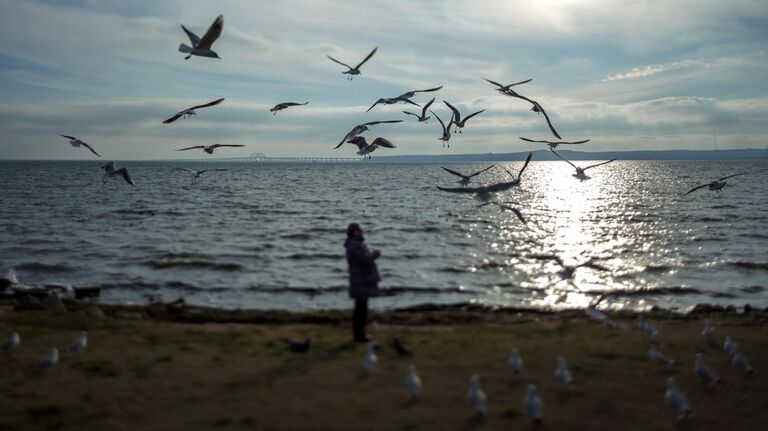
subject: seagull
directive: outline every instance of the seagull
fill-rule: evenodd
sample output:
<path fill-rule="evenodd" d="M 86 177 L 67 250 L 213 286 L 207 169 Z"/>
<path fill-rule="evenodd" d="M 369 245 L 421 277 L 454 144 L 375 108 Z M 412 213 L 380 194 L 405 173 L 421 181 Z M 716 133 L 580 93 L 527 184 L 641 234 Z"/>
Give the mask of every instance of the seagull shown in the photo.
<path fill-rule="evenodd" d="M 5 351 L 10 351 L 16 348 L 20 343 L 20 337 L 18 332 L 12 332 L 9 336 L 0 346 L 0 350 Z"/>
<path fill-rule="evenodd" d="M 466 395 L 466 399 L 475 415 L 483 415 L 486 410 L 486 396 L 480 387 L 479 376 L 475 374 L 471 376 L 469 389 Z"/>
<path fill-rule="evenodd" d="M 405 380 L 405 387 L 409 398 L 412 399 L 416 398 L 420 395 L 422 388 L 422 382 L 420 378 L 417 374 L 415 366 L 411 364 L 408 369 L 407 376 Z"/>
<path fill-rule="evenodd" d="M 702 336 L 706 337 L 710 336 L 714 333 L 715 327 L 710 320 L 707 320 L 702 331 Z"/>
<path fill-rule="evenodd" d="M 746 374 L 751 374 L 755 371 L 751 364 L 748 360 L 741 352 L 736 344 L 733 350 L 732 358 L 731 362 L 735 365 L 742 371 Z"/>
<path fill-rule="evenodd" d="M 434 112 L 430 110 L 430 113 L 436 117 L 439 122 L 441 126 L 443 131 L 443 135 L 437 139 L 443 141 L 443 147 L 447 146 L 450 147 L 449 141 L 451 136 L 450 132 L 450 128 L 453 121 L 453 115 L 449 122 L 447 127 L 439 116 L 437 116 Z"/>
<path fill-rule="evenodd" d="M 684 416 L 690 414 L 691 410 L 685 397 L 681 391 L 678 388 L 676 384 L 676 379 L 670 376 L 667 380 L 667 389 L 664 397 L 666 404 L 676 410 L 679 414 Z"/>
<path fill-rule="evenodd" d="M 511 87 L 530 82 L 533 79 L 529 79 L 511 84 L 507 85 L 503 85 L 497 82 L 484 78 L 481 78 L 492 84 L 499 87 L 495 90 L 505 94 L 511 89 Z"/>
<path fill-rule="evenodd" d="M 311 345 L 311 341 L 308 337 L 306 340 L 302 341 L 291 339 L 282 339 L 287 345 L 289 351 L 296 353 L 305 353 L 309 351 Z"/>
<path fill-rule="evenodd" d="M 495 164 L 489 166 L 486 168 L 471 174 L 467 175 L 461 173 L 457 171 L 441 166 L 441 168 L 447 172 L 462 178 L 459 182 L 462 186 L 467 186 L 470 182 L 471 178 L 480 174 L 487 171 L 495 166 Z"/>
<path fill-rule="evenodd" d="M 569 164 L 576 169 L 576 173 L 572 175 L 579 180 L 584 181 L 591 177 L 585 175 L 585 170 L 602 165 L 610 163 L 618 159 L 614 158 L 608 161 L 603 162 L 592 165 L 582 168 L 575 165 L 571 162 L 561 156 L 553 150 L 551 150 L 555 155 Z"/>
<path fill-rule="evenodd" d="M 747 172 L 739 173 L 722 177 L 717 180 L 704 184 L 697 186 L 682 194 L 684 196 L 689 194 L 697 190 L 707 187 L 711 190 L 713 190 L 718 192 L 724 188 L 726 184 L 726 179 L 746 174 Z"/>
<path fill-rule="evenodd" d="M 275 116 L 277 112 L 284 109 L 289 108 L 287 107 L 300 106 L 306 105 L 310 102 L 301 103 L 293 102 L 284 102 L 276 105 L 272 108 L 270 110 L 271 113 L 272 111 Z"/>
<path fill-rule="evenodd" d="M 666 356 L 661 352 L 657 348 L 654 344 L 651 344 L 648 351 L 648 355 L 650 360 L 659 364 L 670 365 L 674 364 L 674 361 Z"/>
<path fill-rule="evenodd" d="M 399 96 L 394 98 L 380 98 L 372 105 L 365 111 L 368 112 L 372 109 L 379 104 L 395 104 L 399 102 L 407 103 L 420 107 L 422 107 L 408 98 L 401 97 L 403 96 Z"/>
<path fill-rule="evenodd" d="M 90 145 L 86 143 L 75 137 L 61 134 L 59 135 L 69 140 L 70 145 L 74 147 L 79 147 L 83 146 L 89 150 L 94 154 L 100 157 L 101 157 Z"/>
<path fill-rule="evenodd" d="M 209 154 L 213 154 L 215 149 L 221 147 L 243 147 L 246 145 L 238 144 L 212 144 L 214 145 L 206 146 L 200 145 L 174 150 L 177 151 L 184 151 L 192 149 L 203 149 L 203 151 Z"/>
<path fill-rule="evenodd" d="M 48 355 L 44 357 L 32 366 L 33 369 L 38 370 L 45 370 L 49 368 L 58 363 L 59 357 L 59 353 L 57 348 L 53 348 Z"/>
<path fill-rule="evenodd" d="M 402 344 L 402 343 L 398 338 L 394 338 L 391 344 L 392 346 L 400 356 L 413 356 L 413 352 Z"/>
<path fill-rule="evenodd" d="M 522 213 L 519 209 L 498 202 L 492 201 L 488 201 L 477 206 L 478 208 L 483 207 L 489 205 L 495 205 L 499 207 L 503 211 L 509 211 L 513 212 L 520 221 L 525 224 L 527 222 Z"/>
<path fill-rule="evenodd" d="M 520 184 L 522 174 L 527 167 L 532 157 L 533 153 L 530 151 L 523 166 L 520 170 L 516 178 L 511 181 L 476 187 L 444 188 L 439 186 L 435 186 L 440 190 L 453 193 L 467 193 L 476 195 L 476 199 L 487 202 L 491 200 L 492 196 L 496 193 L 508 190 L 511 188 Z"/>
<path fill-rule="evenodd" d="M 120 176 L 129 184 L 134 187 L 136 184 L 130 176 L 128 170 L 124 167 L 117 169 L 113 160 L 100 168 L 105 171 L 102 177 L 102 183 L 106 183 L 107 179 L 111 177 Z"/>
<path fill-rule="evenodd" d="M 719 382 L 720 378 L 705 364 L 701 353 L 697 353 L 695 357 L 695 364 L 694 368 L 696 375 L 713 385 Z"/>
<path fill-rule="evenodd" d="M 194 55 L 221 59 L 220 58 L 217 53 L 211 49 L 211 45 L 216 41 L 222 32 L 223 24 L 223 15 L 219 15 L 209 28 L 202 38 L 199 37 L 183 25 L 180 25 L 189 38 L 192 46 L 191 47 L 183 43 L 180 44 L 178 49 L 180 52 L 188 54 L 185 58 L 186 61 Z"/>
<path fill-rule="evenodd" d="M 467 116 L 463 119 L 461 119 L 461 115 L 459 111 L 447 101 L 443 100 L 443 101 L 449 108 L 453 113 L 453 117 L 452 121 L 455 126 L 455 132 L 462 133 L 461 130 L 465 125 L 468 120 L 474 116 L 479 114 L 485 111 L 485 109 L 475 112 Z"/>
<path fill-rule="evenodd" d="M 218 99 L 204 104 L 194 106 L 181 111 L 169 118 L 163 121 L 163 124 L 169 124 L 183 117 L 190 117 L 196 115 L 195 110 L 207 107 L 214 106 L 219 104 L 225 100 L 223 97 Z"/>
<path fill-rule="evenodd" d="M 570 279 L 578 268 L 586 267 L 603 271 L 610 271 L 609 269 L 593 262 L 598 259 L 593 257 L 588 259 L 587 261 L 577 265 L 566 265 L 562 259 L 558 256 L 554 255 L 539 254 L 529 255 L 529 257 L 540 260 L 553 260 L 559 264 L 563 268 L 558 274 L 564 279 Z"/>
<path fill-rule="evenodd" d="M 550 129 L 554 135 L 557 139 L 562 139 L 561 137 L 554 128 L 547 114 L 541 105 L 537 102 L 533 100 L 519 94 L 508 88 L 503 94 L 520 99 L 525 100 L 532 104 L 534 106 L 530 109 L 538 114 L 543 113 Z"/>
<path fill-rule="evenodd" d="M 521 357 L 518 348 L 512 348 L 510 356 L 508 360 L 508 365 L 514 374 L 517 374 L 523 371 L 524 365 L 523 359 Z"/>
<path fill-rule="evenodd" d="M 737 345 L 733 340 L 731 336 L 726 336 L 724 343 L 724 349 L 726 353 L 727 353 L 729 357 L 732 357 L 735 351 Z"/>
<path fill-rule="evenodd" d="M 409 99 L 415 97 L 416 93 L 425 92 L 432 92 L 437 91 L 443 88 L 442 84 L 441 86 L 423 90 L 418 90 L 410 91 L 402 94 L 397 98 L 404 98 Z"/>
<path fill-rule="evenodd" d="M 176 170 L 185 171 L 190 173 L 193 174 L 192 183 L 196 182 L 197 180 L 201 178 L 202 174 L 209 172 L 222 171 L 226 171 L 226 169 L 209 169 L 201 170 L 199 171 L 187 168 L 181 167 L 177 167 Z"/>
<path fill-rule="evenodd" d="M 355 154 L 362 156 L 366 156 L 366 155 L 370 158 L 370 153 L 374 152 L 378 147 L 395 148 L 397 146 L 385 138 L 379 137 L 375 138 L 372 143 L 369 144 L 363 136 L 357 136 L 347 142 L 357 146 L 359 150 Z"/>
<path fill-rule="evenodd" d="M 66 352 L 79 352 L 85 349 L 88 343 L 87 335 L 87 331 L 81 331 L 80 336 L 65 349 Z"/>
<path fill-rule="evenodd" d="M 366 375 L 368 375 L 372 373 L 378 361 L 376 354 L 374 353 L 375 345 L 374 341 L 369 341 L 367 345 L 367 351 L 364 357 L 363 364 L 363 369 Z"/>
<path fill-rule="evenodd" d="M 362 65 L 368 61 L 375 53 L 377 50 L 376 46 L 365 58 L 363 61 L 353 68 L 346 64 L 335 59 L 328 55 L 326 55 L 328 58 L 336 63 L 344 66 L 348 68 L 348 70 L 341 73 L 348 74 L 348 80 L 352 80 L 353 75 L 360 75 L 361 73 L 359 69 Z"/>
<path fill-rule="evenodd" d="M 355 126 L 351 129 L 334 149 L 341 147 L 345 142 L 349 142 L 353 139 L 358 135 L 364 132 L 369 130 L 369 126 L 386 123 L 400 123 L 405 120 L 387 120 L 385 121 L 374 121 L 361 124 Z"/>
<path fill-rule="evenodd" d="M 525 396 L 523 400 L 523 406 L 529 418 L 535 422 L 541 422 L 543 418 L 543 405 L 541 399 L 538 395 L 536 385 L 528 383 Z"/>
<path fill-rule="evenodd" d="M 554 142 L 556 141 L 538 140 L 534 140 L 523 137 L 519 137 L 519 139 L 529 142 L 536 143 L 544 143 L 548 145 L 550 149 L 555 149 L 559 145 L 571 145 L 582 144 L 590 141 L 590 139 L 583 140 L 570 142 L 560 141 Z"/>
<path fill-rule="evenodd" d="M 435 98 L 432 98 L 428 103 L 423 106 L 421 115 L 407 111 L 402 111 L 403 113 L 415 116 L 418 120 L 420 122 L 425 122 L 425 124 L 430 117 L 431 119 L 431 116 L 426 116 L 426 113 L 429 108 L 433 102 L 434 102 Z"/>
<path fill-rule="evenodd" d="M 572 385 L 573 380 L 571 372 L 567 368 L 566 361 L 564 357 L 557 357 L 557 364 L 555 372 L 555 376 L 558 381 L 567 386 Z"/>
<path fill-rule="evenodd" d="M 657 335 L 658 333 L 655 327 L 652 322 L 648 320 L 641 316 L 636 319 L 636 323 L 642 332 L 646 333 L 648 336 L 653 337 Z"/>
<path fill-rule="evenodd" d="M 607 315 L 593 307 L 594 306 L 590 306 L 585 309 L 585 314 L 591 318 L 598 321 L 603 323 L 608 329 L 615 329 L 616 325 Z"/>

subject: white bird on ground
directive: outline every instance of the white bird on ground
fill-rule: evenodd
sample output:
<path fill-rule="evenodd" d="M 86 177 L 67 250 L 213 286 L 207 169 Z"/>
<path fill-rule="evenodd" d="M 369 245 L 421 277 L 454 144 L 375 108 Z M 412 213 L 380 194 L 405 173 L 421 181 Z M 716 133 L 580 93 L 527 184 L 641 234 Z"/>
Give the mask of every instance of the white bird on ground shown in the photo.
<path fill-rule="evenodd" d="M 193 116 L 196 116 L 196 110 L 199 109 L 217 105 L 224 101 L 226 98 L 219 98 L 219 99 L 203 104 L 193 106 L 184 110 L 180 111 L 171 117 L 163 121 L 163 124 L 169 124 L 181 118 L 185 118 Z"/>
<path fill-rule="evenodd" d="M 486 408 L 486 396 L 480 386 L 479 376 L 475 374 L 471 376 L 469 389 L 466 395 L 466 399 L 470 406 L 474 414 L 479 415 L 485 414 Z"/>
<path fill-rule="evenodd" d="M 648 351 L 648 355 L 650 360 L 659 364 L 670 365 L 674 364 L 674 361 L 666 356 L 660 351 L 657 348 L 655 344 L 651 344 Z"/>
<path fill-rule="evenodd" d="M 587 180 L 591 178 L 584 173 L 588 169 L 607 164 L 617 160 L 617 157 L 610 160 L 603 162 L 587 166 L 583 168 L 577 166 L 571 162 L 561 156 L 553 150 L 551 150 L 556 156 L 566 162 L 570 165 L 575 168 L 576 172 L 573 176 L 581 181 Z"/>
<path fill-rule="evenodd" d="M 719 178 L 720 179 L 705 184 L 699 185 L 682 194 L 684 196 L 693 192 L 700 189 L 707 187 L 711 190 L 717 191 L 718 192 L 724 188 L 726 184 L 726 179 L 746 174 L 747 172 L 740 173 L 734 174 Z"/>
<path fill-rule="evenodd" d="M 439 190 L 454 193 L 458 193 L 475 194 L 475 199 L 485 202 L 490 201 L 494 194 L 508 190 L 520 184 L 521 177 L 528 165 L 532 157 L 533 153 L 529 152 L 526 161 L 518 173 L 517 177 L 511 181 L 493 184 L 477 187 L 469 187 L 447 188 L 436 186 Z M 512 175 L 508 170 L 507 172 Z"/>
<path fill-rule="evenodd" d="M 566 361 L 564 357 L 557 357 L 557 364 L 555 372 L 555 376 L 558 381 L 567 386 L 572 385 L 573 379 L 571 372 L 567 368 Z"/>
<path fill-rule="evenodd" d="M 720 378 L 704 363 L 703 357 L 701 353 L 697 353 L 695 357 L 695 362 L 694 369 L 697 376 L 704 380 L 713 385 L 719 382 Z"/>
<path fill-rule="evenodd" d="M 436 117 L 440 124 L 442 129 L 442 136 L 437 139 L 443 141 L 443 147 L 447 146 L 450 147 L 449 141 L 451 136 L 450 129 L 451 125 L 453 121 L 453 115 L 447 126 L 447 127 L 440 117 L 432 111 L 430 110 L 431 114 Z"/>
<path fill-rule="evenodd" d="M 559 145 L 573 145 L 582 144 L 590 141 L 589 139 L 578 141 L 569 142 L 561 141 L 534 140 L 523 137 L 519 137 L 519 139 L 529 142 L 534 143 L 544 143 L 548 145 L 550 149 L 555 149 Z"/>
<path fill-rule="evenodd" d="M 457 176 L 461 178 L 458 182 L 463 186 L 467 186 L 470 182 L 471 178 L 476 176 L 489 170 L 495 166 L 495 163 L 479 171 L 466 175 L 454 170 L 441 166 L 441 168 L 447 172 Z"/>
<path fill-rule="evenodd" d="M 203 174 L 208 172 L 225 171 L 227 170 L 225 169 L 215 169 L 195 170 L 187 168 L 181 167 L 177 167 L 176 170 L 178 170 L 185 171 L 190 173 L 194 176 L 193 177 L 191 182 L 194 183 L 199 179 L 200 179 Z"/>
<path fill-rule="evenodd" d="M 366 347 L 366 353 L 363 360 L 363 369 L 366 375 L 371 374 L 374 370 L 378 360 L 377 356 L 374 351 L 375 347 L 375 342 L 369 341 Z"/>
<path fill-rule="evenodd" d="M 714 333 L 715 327 L 710 320 L 707 320 L 702 331 L 702 336 L 706 337 L 710 336 Z"/>
<path fill-rule="evenodd" d="M 77 339 L 70 344 L 65 350 L 67 352 L 79 352 L 83 350 L 87 347 L 88 341 L 87 331 L 82 331 Z"/>
<path fill-rule="evenodd" d="M 92 152 L 94 154 L 100 157 L 102 156 L 96 152 L 90 145 L 75 137 L 67 135 L 59 134 L 61 136 L 69 140 L 70 145 L 77 148 L 81 147 L 81 146 L 86 148 Z"/>
<path fill-rule="evenodd" d="M 102 183 L 106 183 L 109 178 L 117 176 L 121 176 L 126 182 L 132 186 L 135 186 L 136 184 L 129 174 L 128 170 L 124 167 L 117 169 L 114 160 L 100 167 L 105 172 L 102 176 Z"/>
<path fill-rule="evenodd" d="M 390 141 L 384 138 L 380 137 L 375 138 L 370 144 L 367 141 L 364 136 L 357 136 L 347 142 L 357 146 L 359 150 L 355 153 L 360 156 L 366 156 L 366 155 L 370 158 L 370 153 L 374 152 L 377 148 L 381 147 L 390 148 L 396 148 L 396 145 Z"/>
<path fill-rule="evenodd" d="M 754 369 L 749 361 L 743 354 L 739 348 L 736 344 L 733 349 L 733 353 L 731 359 L 732 364 L 733 364 L 743 372 L 746 374 L 752 374 L 754 371 Z"/>
<path fill-rule="evenodd" d="M 408 395 L 411 399 L 417 398 L 420 394 L 422 389 L 422 382 L 416 371 L 416 367 L 412 364 L 408 367 L 408 372 L 405 381 L 405 385 L 406 391 Z"/>
<path fill-rule="evenodd" d="M 511 351 L 510 356 L 508 360 L 508 366 L 513 373 L 517 374 L 523 371 L 524 367 L 524 362 L 519 352 L 519 349 L 515 347 Z"/>
<path fill-rule="evenodd" d="M 32 368 L 36 370 L 45 370 L 53 366 L 58 363 L 59 357 L 59 353 L 57 348 L 53 348 L 48 355 L 47 355 L 33 365 Z"/>
<path fill-rule="evenodd" d="M 348 80 L 352 80 L 354 75 L 359 75 L 362 73 L 359 69 L 362 65 L 368 61 L 377 51 L 377 46 L 365 57 L 365 59 L 356 66 L 352 67 L 346 64 L 335 59 L 328 55 L 326 55 L 328 58 L 336 63 L 344 66 L 348 68 L 348 70 L 340 73 L 344 74 L 348 74 Z"/>
<path fill-rule="evenodd" d="M 15 349 L 20 343 L 20 336 L 18 332 L 12 332 L 9 336 L 0 346 L 0 350 L 5 351 L 9 351 Z"/>
<path fill-rule="evenodd" d="M 345 143 L 350 143 L 355 137 L 364 132 L 369 130 L 369 126 L 379 124 L 383 124 L 400 123 L 405 121 L 403 120 L 387 120 L 385 121 L 374 121 L 361 124 L 355 126 L 351 129 L 334 149 L 338 149 L 340 147 Z"/>
<path fill-rule="evenodd" d="M 272 108 L 270 110 L 271 113 L 272 111 L 275 116 L 277 112 L 281 110 L 285 109 L 289 107 L 300 106 L 306 105 L 310 102 L 301 103 L 293 102 L 285 102 L 277 104 Z"/>
<path fill-rule="evenodd" d="M 211 25 L 202 38 L 199 37 L 183 25 L 180 25 L 189 38 L 192 46 L 191 47 L 183 43 L 180 44 L 178 49 L 180 52 L 188 54 L 185 58 L 186 61 L 193 55 L 220 59 L 219 55 L 211 49 L 211 45 L 217 40 L 221 33 L 223 28 L 223 15 L 219 15 Z"/>
<path fill-rule="evenodd" d="M 543 404 L 537 392 L 537 387 L 533 384 L 528 384 L 523 401 L 524 408 L 529 418 L 535 422 L 541 422 L 543 418 Z"/>
<path fill-rule="evenodd" d="M 691 410 L 685 396 L 678 388 L 676 384 L 676 379 L 670 376 L 667 380 L 667 387 L 664 398 L 667 405 L 676 410 L 679 414 L 684 416 L 690 414 Z"/>
<path fill-rule="evenodd" d="M 462 133 L 461 129 L 465 126 L 466 122 L 471 118 L 485 111 L 485 109 L 478 111 L 466 116 L 462 119 L 459 111 L 447 101 L 443 100 L 443 101 L 449 108 L 453 113 L 452 121 L 455 126 L 454 132 Z"/>
<path fill-rule="evenodd" d="M 214 144 L 209 146 L 200 145 L 174 150 L 177 151 L 184 151 L 194 149 L 202 149 L 205 153 L 209 154 L 213 154 L 215 149 L 222 147 L 246 147 L 242 144 Z"/>
<path fill-rule="evenodd" d="M 411 115 L 415 116 L 418 120 L 420 122 L 428 122 L 426 121 L 432 117 L 430 116 L 426 116 L 426 113 L 429 108 L 433 102 L 434 102 L 435 98 L 433 98 L 423 106 L 422 111 L 420 115 L 412 112 L 406 111 L 401 111 L 405 114 Z"/>
<path fill-rule="evenodd" d="M 726 336 L 725 339 L 724 344 L 723 346 L 725 351 L 729 357 L 733 356 L 733 354 L 737 345 L 733 340 L 734 339 L 730 336 Z"/>
<path fill-rule="evenodd" d="M 509 89 L 510 91 L 511 87 L 530 82 L 533 79 L 529 79 L 522 81 L 518 82 L 507 85 L 503 85 L 497 82 L 485 78 L 481 78 L 483 79 L 499 88 L 494 89 L 502 93 L 502 94 L 506 94 Z"/>
<path fill-rule="evenodd" d="M 642 316 L 640 316 L 636 319 L 636 323 L 640 330 L 650 337 L 655 337 L 658 333 L 655 327 L 651 321 Z"/>

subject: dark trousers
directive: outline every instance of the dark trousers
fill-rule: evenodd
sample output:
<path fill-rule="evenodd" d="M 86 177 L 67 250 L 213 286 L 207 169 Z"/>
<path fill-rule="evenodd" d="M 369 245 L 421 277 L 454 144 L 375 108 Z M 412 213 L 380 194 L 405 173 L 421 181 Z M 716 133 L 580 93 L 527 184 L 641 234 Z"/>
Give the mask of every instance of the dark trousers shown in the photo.
<path fill-rule="evenodd" d="M 353 315 L 353 336 L 356 341 L 365 341 L 366 338 L 365 327 L 367 319 L 368 303 L 368 299 L 356 299 Z"/>

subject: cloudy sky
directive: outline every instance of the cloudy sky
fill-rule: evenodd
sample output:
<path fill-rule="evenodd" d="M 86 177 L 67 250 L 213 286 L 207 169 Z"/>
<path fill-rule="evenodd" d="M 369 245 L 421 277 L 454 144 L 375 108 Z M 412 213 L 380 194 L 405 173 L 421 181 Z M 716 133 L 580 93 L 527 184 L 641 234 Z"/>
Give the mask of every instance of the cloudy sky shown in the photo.
<path fill-rule="evenodd" d="M 425 1 L 407 0 L 359 1 L 283 0 L 279 2 L 241 1 L 142 0 L 16 1 L 0 0 L 0 146 L 3 158 L 88 159 L 90 154 L 68 146 L 58 133 L 78 136 L 110 159 L 140 159 L 199 158 L 202 154 L 172 152 L 183 146 L 219 143 L 247 144 L 216 156 L 264 153 L 271 155 L 353 155 L 355 148 L 331 149 L 353 125 L 366 121 L 404 118 L 402 104 L 365 111 L 378 97 L 394 97 L 406 91 L 443 85 L 432 108 L 442 117 L 450 117 L 443 98 L 463 111 L 488 110 L 470 121 L 463 135 L 453 137 L 451 149 L 442 149 L 438 122 L 376 126 L 366 137 L 383 136 L 398 144 L 398 154 L 513 152 L 532 148 L 517 137 L 552 139 L 543 117 L 531 112 L 529 103 L 499 95 L 481 77 L 506 83 L 534 78 L 518 92 L 541 102 L 564 139 L 593 139 L 584 149 L 711 149 L 715 130 L 719 148 L 765 148 L 768 144 L 768 4 L 763 0 L 655 0 L 643 1 L 573 0 Z M 202 35 L 219 13 L 224 15 L 223 34 L 213 47 L 223 60 L 195 57 L 186 62 L 176 47 L 187 39 L 179 23 Z M 199 116 L 164 126 L 160 121 L 183 108 L 225 96 L 222 105 L 197 112 Z M 345 80 L 342 67 L 326 59 L 326 54 L 355 65 L 375 46 L 379 50 L 353 81 Z M 280 101 L 311 101 L 309 105 L 272 115 L 267 109 Z M 426 102 L 432 95 L 417 95 L 414 101 Z"/>

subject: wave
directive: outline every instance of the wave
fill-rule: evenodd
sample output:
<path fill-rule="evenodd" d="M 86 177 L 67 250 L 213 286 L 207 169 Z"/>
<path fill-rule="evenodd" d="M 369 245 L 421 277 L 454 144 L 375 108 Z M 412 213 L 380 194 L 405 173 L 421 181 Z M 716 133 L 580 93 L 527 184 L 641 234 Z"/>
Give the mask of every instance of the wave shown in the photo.
<path fill-rule="evenodd" d="M 143 262 L 144 265 L 155 269 L 182 268 L 187 268 L 206 269 L 226 271 L 236 271 L 245 270 L 244 266 L 237 263 L 223 262 L 217 262 L 205 260 L 195 260 L 191 259 L 187 260 L 170 260 L 160 258 L 162 259 L 153 259 Z"/>
<path fill-rule="evenodd" d="M 298 260 L 324 259 L 331 260 L 340 260 L 344 258 L 344 255 L 339 254 L 321 253 L 309 253 L 305 254 L 301 253 L 297 253 L 286 256 L 287 259 Z"/>
<path fill-rule="evenodd" d="M 663 273 L 672 270 L 672 266 L 662 265 L 649 265 L 644 268 L 643 272 L 656 273 Z"/>
<path fill-rule="evenodd" d="M 15 265 L 15 270 L 22 270 L 42 272 L 73 272 L 77 271 L 77 268 L 66 264 L 61 263 L 53 264 L 40 262 L 34 261 L 36 262 L 29 262 Z"/>
<path fill-rule="evenodd" d="M 740 261 L 735 261 L 733 262 L 728 262 L 728 264 L 737 268 L 752 270 L 768 270 L 768 262 L 762 262 Z"/>

